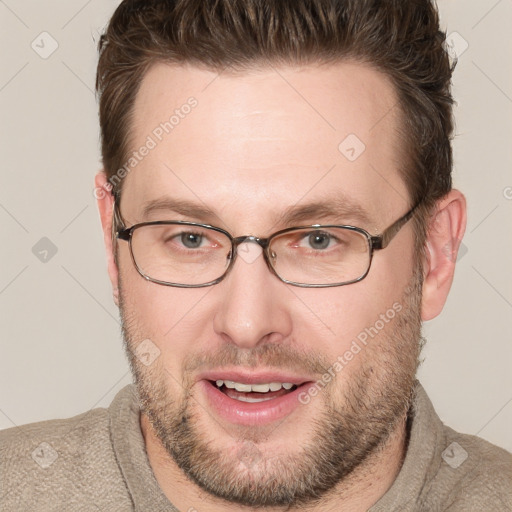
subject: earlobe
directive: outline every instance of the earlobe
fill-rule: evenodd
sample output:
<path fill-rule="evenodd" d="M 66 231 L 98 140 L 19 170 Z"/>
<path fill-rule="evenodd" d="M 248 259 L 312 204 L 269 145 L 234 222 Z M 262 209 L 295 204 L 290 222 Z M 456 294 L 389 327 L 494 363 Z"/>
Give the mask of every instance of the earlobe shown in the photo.
<path fill-rule="evenodd" d="M 114 198 L 110 191 L 111 187 L 104 171 L 99 171 L 95 177 L 95 195 L 100 216 L 103 233 L 105 247 L 107 260 L 107 268 L 112 287 L 114 303 L 119 307 L 119 279 L 118 268 L 114 256 L 114 251 L 112 233 L 112 221 Z"/>
<path fill-rule="evenodd" d="M 422 295 L 422 320 L 426 321 L 434 318 L 442 311 L 452 284 L 459 247 L 465 231 L 466 223 L 466 203 L 464 195 L 456 189 L 452 189 L 449 193 L 440 200 L 429 223 L 425 246 L 424 271 L 424 277 Z"/>

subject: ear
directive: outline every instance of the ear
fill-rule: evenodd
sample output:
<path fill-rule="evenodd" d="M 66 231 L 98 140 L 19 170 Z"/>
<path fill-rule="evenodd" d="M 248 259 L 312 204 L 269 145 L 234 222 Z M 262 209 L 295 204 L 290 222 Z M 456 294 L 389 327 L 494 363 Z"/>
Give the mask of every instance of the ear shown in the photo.
<path fill-rule="evenodd" d="M 427 233 L 425 257 L 423 264 L 424 277 L 422 295 L 422 320 L 426 321 L 435 318 L 442 311 L 452 284 L 459 247 L 466 229 L 466 201 L 464 195 L 457 189 L 453 189 L 438 202 L 434 215 L 430 218 Z"/>
<path fill-rule="evenodd" d="M 108 272 L 112 286 L 114 302 L 119 306 L 119 280 L 118 268 L 114 258 L 114 252 L 112 236 L 112 221 L 114 197 L 111 193 L 112 186 L 108 181 L 104 171 L 99 171 L 95 177 L 95 185 L 94 194 L 96 198 L 103 232 L 106 252 Z"/>

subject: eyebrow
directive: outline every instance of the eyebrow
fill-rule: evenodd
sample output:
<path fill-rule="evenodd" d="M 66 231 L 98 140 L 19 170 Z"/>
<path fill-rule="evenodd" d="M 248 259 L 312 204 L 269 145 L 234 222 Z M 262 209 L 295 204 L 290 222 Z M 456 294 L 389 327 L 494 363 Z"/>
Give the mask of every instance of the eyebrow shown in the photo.
<path fill-rule="evenodd" d="M 272 218 L 275 223 L 290 226 L 298 225 L 304 223 L 317 223 L 321 221 L 329 220 L 340 225 L 352 221 L 357 225 L 366 226 L 372 222 L 368 213 L 362 206 L 352 199 L 345 196 L 340 196 L 336 198 L 331 197 L 303 204 L 298 204 L 287 207 L 282 213 L 275 212 Z M 168 197 L 163 197 L 146 202 L 142 208 L 142 218 L 146 219 L 156 212 L 174 212 L 184 217 L 205 223 L 210 223 L 213 218 L 220 220 L 224 224 L 223 219 L 213 210 L 206 205 L 186 200 Z"/>
<path fill-rule="evenodd" d="M 280 215 L 280 222 L 290 225 L 295 225 L 309 221 L 331 220 L 335 223 L 342 224 L 352 220 L 357 224 L 368 225 L 370 222 L 370 216 L 364 208 L 353 200 L 348 198 L 341 198 L 336 200 L 331 198 L 321 201 L 312 202 L 300 205 L 295 205 L 288 208 Z"/>

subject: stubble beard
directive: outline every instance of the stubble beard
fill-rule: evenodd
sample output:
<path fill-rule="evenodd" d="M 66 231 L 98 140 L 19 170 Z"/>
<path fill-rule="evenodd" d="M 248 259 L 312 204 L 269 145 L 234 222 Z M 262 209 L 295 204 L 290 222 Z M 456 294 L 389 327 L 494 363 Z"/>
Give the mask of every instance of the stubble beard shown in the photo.
<path fill-rule="evenodd" d="M 214 448 L 214 440 L 198 428 L 200 415 L 204 413 L 189 389 L 190 383 L 185 383 L 181 397 L 170 396 L 168 382 L 173 378 L 158 364 L 148 368 L 139 361 L 134 352 L 134 341 L 144 339 L 133 312 L 125 311 L 122 286 L 120 282 L 120 307 L 125 348 L 140 399 L 141 412 L 147 416 L 154 433 L 176 465 L 194 482 L 207 493 L 232 503 L 253 507 L 306 506 L 322 500 L 382 448 L 407 414 L 414 396 L 415 376 L 423 343 L 420 314 L 422 278 L 421 270 L 418 265 L 400 302 L 402 309 L 391 322 L 354 357 L 357 368 L 343 384 L 342 390 L 333 383 L 322 390 L 316 400 L 321 399 L 323 405 L 321 413 L 312 420 L 312 432 L 309 442 L 295 453 L 278 456 L 266 453 L 257 446 L 266 439 L 255 431 L 253 436 L 233 438 L 233 450 Z M 256 348 L 244 363 L 277 368 L 276 362 L 282 362 L 289 368 L 288 362 L 299 359 L 282 346 L 276 344 Z M 226 364 L 240 364 L 242 358 L 231 349 L 210 358 L 200 356 L 195 360 L 196 366 L 207 361 L 222 361 Z M 296 366 L 303 369 L 325 367 L 325 360 L 320 357 L 314 361 L 302 359 Z M 343 379 L 343 369 L 336 378 Z M 307 405 L 301 409 L 307 415 Z"/>

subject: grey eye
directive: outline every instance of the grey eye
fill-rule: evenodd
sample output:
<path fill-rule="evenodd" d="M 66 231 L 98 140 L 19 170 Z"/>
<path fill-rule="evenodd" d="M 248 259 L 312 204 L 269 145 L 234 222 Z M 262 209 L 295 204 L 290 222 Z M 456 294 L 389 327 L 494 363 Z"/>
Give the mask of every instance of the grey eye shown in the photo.
<path fill-rule="evenodd" d="M 320 232 L 313 232 L 308 237 L 308 241 L 311 247 L 315 249 L 324 249 L 328 247 L 331 239 L 331 237 L 329 234 Z"/>
<path fill-rule="evenodd" d="M 190 248 L 196 248 L 200 247 L 202 242 L 203 236 L 199 234 L 187 232 L 185 232 L 180 234 L 181 241 L 185 247 Z"/>

